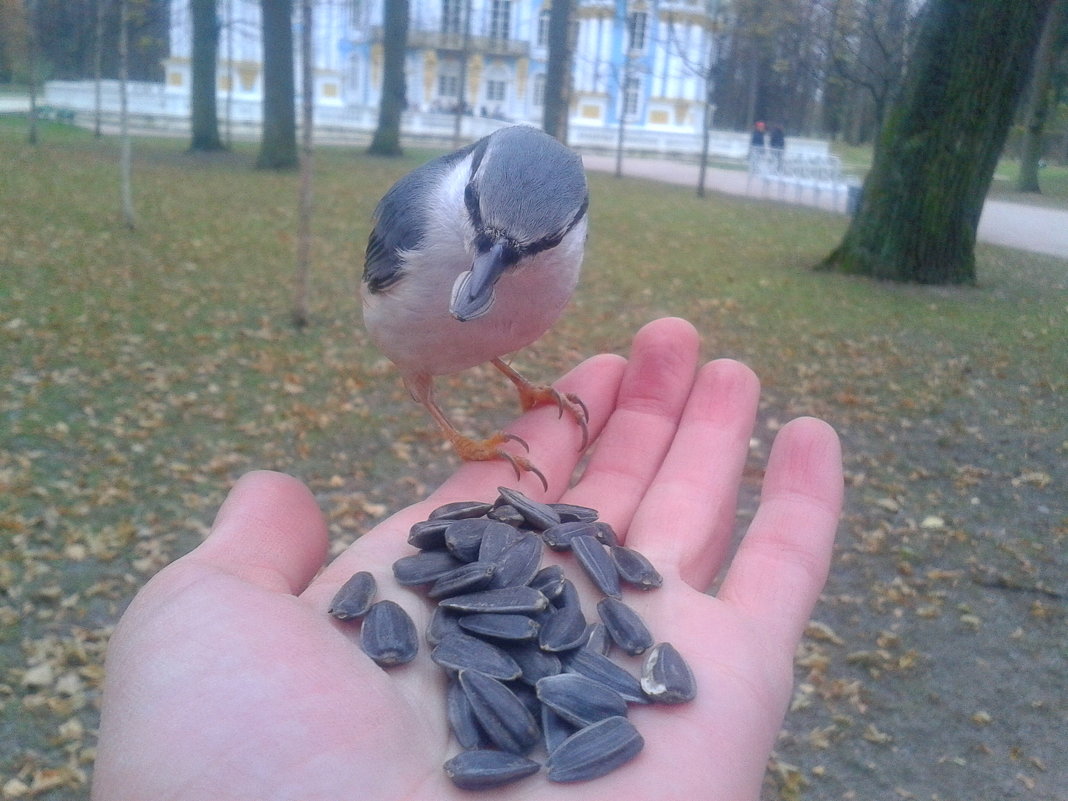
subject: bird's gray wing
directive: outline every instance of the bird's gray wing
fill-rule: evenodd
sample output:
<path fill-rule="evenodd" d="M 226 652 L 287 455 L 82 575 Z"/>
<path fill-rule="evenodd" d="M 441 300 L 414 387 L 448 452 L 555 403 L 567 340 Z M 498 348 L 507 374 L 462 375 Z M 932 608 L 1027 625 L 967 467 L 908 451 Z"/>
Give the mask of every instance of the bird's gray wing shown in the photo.
<path fill-rule="evenodd" d="M 438 189 L 445 175 L 469 154 L 480 143 L 476 143 L 450 154 L 435 159 L 414 170 L 396 183 L 380 201 L 374 214 L 374 225 L 367 244 L 363 279 L 372 293 L 385 292 L 403 277 L 403 265 L 399 254 L 418 248 L 422 241 L 427 222 L 429 199 Z"/>

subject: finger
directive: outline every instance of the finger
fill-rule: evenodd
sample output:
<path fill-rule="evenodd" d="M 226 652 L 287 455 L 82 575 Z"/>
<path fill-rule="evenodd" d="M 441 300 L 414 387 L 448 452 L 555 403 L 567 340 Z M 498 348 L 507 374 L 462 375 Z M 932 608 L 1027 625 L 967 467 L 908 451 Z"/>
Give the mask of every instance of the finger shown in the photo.
<path fill-rule="evenodd" d="M 267 471 L 248 473 L 237 482 L 220 508 L 209 537 L 186 558 L 192 563 L 198 563 L 236 576 L 266 589 L 297 594 L 302 591 L 323 564 L 327 548 L 327 527 L 314 497 L 304 484 L 291 476 Z"/>
<path fill-rule="evenodd" d="M 685 581 L 703 592 L 718 570 L 731 539 L 738 490 L 754 424 L 760 390 L 758 378 L 749 368 L 730 359 L 708 363 L 699 371 L 669 452 L 637 511 L 626 536 L 626 543 L 642 552 L 662 569 L 677 569 Z"/>
<path fill-rule="evenodd" d="M 776 438 L 771 451 L 760 505 L 726 576 L 717 597 L 745 611 L 766 634 L 769 644 L 792 654 L 827 577 L 835 531 L 841 510 L 843 487 L 840 443 L 833 429 L 822 421 L 803 417 L 784 426 Z"/>
<path fill-rule="evenodd" d="M 645 325 L 635 336 L 615 407 L 595 447 L 588 466 L 577 485 L 564 499 L 596 508 L 602 518 L 624 533 L 640 500 L 656 473 L 673 438 L 695 376 L 699 342 L 697 331 L 685 320 L 666 318 Z"/>

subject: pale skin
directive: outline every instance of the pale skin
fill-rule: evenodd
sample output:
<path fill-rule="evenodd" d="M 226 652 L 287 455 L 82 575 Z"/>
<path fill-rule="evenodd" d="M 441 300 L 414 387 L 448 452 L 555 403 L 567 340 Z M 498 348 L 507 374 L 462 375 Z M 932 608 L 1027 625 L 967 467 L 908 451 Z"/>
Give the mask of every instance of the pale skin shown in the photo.
<path fill-rule="evenodd" d="M 380 595 L 402 603 L 422 630 L 431 607 L 422 597 L 392 583 L 390 565 L 413 550 L 405 541 L 409 527 L 446 501 L 495 498 L 498 485 L 516 486 L 511 466 L 503 462 L 466 463 L 425 501 L 395 513 L 326 566 L 327 529 L 314 498 L 301 482 L 279 473 L 246 474 L 232 489 L 206 542 L 153 577 L 126 611 L 110 643 L 93 796 L 96 801 L 206 799 L 221 801 L 472 798 L 451 785 L 440 765 L 457 750 L 443 719 L 443 672 L 428 659 L 425 645 L 413 663 L 386 671 L 376 666 L 357 648 L 358 626 L 333 621 L 325 612 L 338 586 L 356 570 L 371 570 L 379 579 Z M 633 707 L 629 716 L 646 739 L 645 749 L 631 764 L 590 784 L 551 784 L 540 774 L 483 796 L 507 799 L 758 799 L 768 757 L 791 696 L 793 652 L 827 576 L 843 491 L 839 441 L 830 426 L 812 418 L 795 419 L 780 430 L 771 449 L 758 510 L 715 597 L 704 593 L 727 556 L 735 518 L 735 501 L 755 419 L 760 384 L 748 367 L 725 359 L 698 366 L 698 335 L 687 322 L 666 318 L 637 333 L 628 359 L 606 354 L 587 360 L 555 384 L 561 392 L 576 392 L 589 408 L 593 455 L 579 481 L 568 489 L 582 432 L 552 407 L 528 411 L 509 430 L 526 440 L 550 484 L 548 493 L 529 475 L 517 486 L 532 497 L 590 505 L 665 575 L 661 590 L 625 594 L 659 639 L 671 641 L 694 668 L 699 694 L 689 705 Z"/>

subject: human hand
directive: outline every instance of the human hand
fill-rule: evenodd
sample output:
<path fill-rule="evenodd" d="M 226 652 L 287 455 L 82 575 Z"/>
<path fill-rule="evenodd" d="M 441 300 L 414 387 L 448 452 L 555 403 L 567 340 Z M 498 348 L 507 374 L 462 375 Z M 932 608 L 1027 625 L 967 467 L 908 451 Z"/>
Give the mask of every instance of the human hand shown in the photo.
<path fill-rule="evenodd" d="M 132 603 L 113 634 L 109 650 L 93 796 L 98 801 L 181 799 L 282 801 L 471 798 L 451 784 L 440 766 L 457 750 L 445 726 L 443 672 L 422 651 L 414 662 L 386 671 L 372 663 L 356 645 L 358 626 L 337 623 L 325 613 L 335 591 L 354 571 L 369 570 L 379 579 L 379 596 L 394 599 L 410 612 L 421 632 L 430 614 L 430 603 L 393 583 L 391 564 L 413 550 L 405 543 L 409 526 L 449 500 L 494 499 L 497 485 L 511 482 L 510 466 L 493 462 L 465 464 L 429 498 L 388 518 L 319 572 L 327 552 L 326 526 L 310 492 L 296 480 L 276 473 L 249 473 L 231 491 L 206 542 L 153 577 Z M 559 785 L 534 777 L 492 792 L 494 798 L 718 799 L 736 801 L 758 798 L 765 765 L 791 695 L 794 650 L 826 577 L 843 491 L 838 439 L 826 423 L 798 419 L 781 428 L 770 454 L 760 506 L 715 598 L 704 593 L 727 556 L 735 517 L 735 502 L 758 404 L 759 382 L 748 368 L 726 359 L 697 368 L 697 334 L 684 321 L 669 319 L 650 324 L 637 333 L 629 361 L 606 354 L 586 361 L 558 382 L 559 389 L 578 393 L 589 407 L 595 450 L 576 485 L 561 492 L 576 466 L 578 437 L 547 408 L 527 413 L 510 429 L 529 443 L 553 490 L 547 498 L 593 506 L 629 545 L 644 553 L 665 577 L 662 589 L 626 596 L 659 640 L 673 642 L 697 676 L 698 697 L 686 705 L 632 707 L 629 714 L 647 745 L 627 766 L 590 784 Z M 522 490 L 539 498 L 533 479 Z"/>

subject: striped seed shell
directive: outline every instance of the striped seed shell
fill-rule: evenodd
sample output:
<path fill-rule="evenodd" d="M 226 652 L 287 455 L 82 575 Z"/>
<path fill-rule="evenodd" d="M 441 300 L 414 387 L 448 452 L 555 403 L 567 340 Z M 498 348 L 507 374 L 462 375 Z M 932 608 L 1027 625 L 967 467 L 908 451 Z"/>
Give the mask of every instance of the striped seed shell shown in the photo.
<path fill-rule="evenodd" d="M 659 588 L 663 581 L 662 577 L 645 556 L 637 551 L 623 546 L 611 546 L 609 551 L 618 573 L 623 580 L 632 585 L 644 590 Z"/>
<path fill-rule="evenodd" d="M 548 599 L 538 591 L 527 586 L 519 586 L 485 590 L 464 594 L 441 600 L 439 604 L 448 609 L 466 613 L 478 612 L 531 614 L 545 609 L 548 605 Z"/>
<path fill-rule="evenodd" d="M 444 763 L 443 767 L 446 774 L 457 787 L 467 790 L 478 790 L 498 787 L 519 780 L 535 773 L 540 769 L 539 763 L 517 754 L 489 749 L 465 750 Z"/>
<path fill-rule="evenodd" d="M 506 525 L 483 518 L 466 518 L 454 521 L 446 528 L 444 536 L 446 548 L 458 559 L 464 562 L 472 562 L 477 560 L 484 532 L 490 525 L 501 526 Z"/>
<path fill-rule="evenodd" d="M 411 545 L 422 550 L 445 549 L 444 531 L 453 522 L 445 518 L 440 520 L 428 520 L 417 522 L 410 528 L 407 542 Z"/>
<path fill-rule="evenodd" d="M 502 486 L 497 488 L 501 498 L 498 503 L 505 503 L 514 507 L 524 519 L 528 525 L 537 530 L 543 530 L 560 523 L 560 516 L 550 505 L 532 500 L 519 491 Z"/>
<path fill-rule="evenodd" d="M 564 573 L 563 568 L 559 565 L 550 565 L 540 569 L 530 581 L 528 585 L 542 592 L 550 601 L 557 597 L 563 589 Z"/>
<path fill-rule="evenodd" d="M 520 699 L 505 685 L 493 678 L 474 670 L 460 670 L 459 681 L 483 730 L 490 740 L 501 749 L 512 753 L 525 754 L 541 739 L 538 723 Z"/>
<path fill-rule="evenodd" d="M 599 521 L 594 524 L 596 529 L 595 537 L 603 544 L 610 547 L 619 545 L 620 543 L 617 535 L 613 527 L 608 523 L 603 521 Z"/>
<path fill-rule="evenodd" d="M 558 782 L 577 782 L 598 778 L 620 767 L 635 757 L 643 749 L 644 741 L 631 722 L 624 717 L 612 717 L 581 729 L 558 745 L 547 760 L 548 780 Z"/>
<path fill-rule="evenodd" d="M 575 537 L 572 541 L 572 550 L 580 565 L 598 589 L 605 595 L 618 598 L 621 594 L 618 571 L 605 546 L 591 536 L 583 535 Z"/>
<path fill-rule="evenodd" d="M 593 522 L 575 521 L 571 522 L 564 522 L 545 530 L 540 533 L 545 544 L 554 551 L 566 551 L 572 549 L 572 540 L 576 537 L 585 535 L 595 537 L 597 528 Z"/>
<path fill-rule="evenodd" d="M 643 684 L 623 667 L 602 654 L 585 647 L 577 650 L 566 661 L 565 668 L 567 672 L 579 674 L 604 685 L 610 688 L 621 696 L 625 701 L 637 703 L 648 703 L 648 699 L 643 691 Z"/>
<path fill-rule="evenodd" d="M 602 622 L 594 622 L 587 625 L 587 637 L 586 641 L 583 645 L 583 649 L 606 656 L 610 653 L 612 642 L 606 628 Z"/>
<path fill-rule="evenodd" d="M 479 590 L 488 586 L 496 571 L 496 565 L 488 562 L 474 561 L 460 566 L 436 579 L 427 592 L 427 596 L 432 599 L 438 599 L 469 591 Z"/>
<path fill-rule="evenodd" d="M 591 522 L 598 519 L 598 514 L 597 510 L 584 506 L 565 503 L 553 503 L 549 505 L 557 512 L 562 522 Z"/>
<path fill-rule="evenodd" d="M 584 727 L 610 717 L 627 716 L 627 702 L 614 690 L 599 682 L 577 673 L 563 673 L 538 680 L 536 685 L 537 697 L 559 715 L 576 726 Z"/>
<path fill-rule="evenodd" d="M 458 681 L 454 680 L 449 682 L 446 697 L 446 706 L 447 718 L 451 731 L 462 748 L 467 749 L 473 749 L 488 745 L 488 740 L 482 731 L 475 716 L 468 699 Z"/>
<path fill-rule="evenodd" d="M 505 647 L 505 652 L 514 659 L 521 669 L 522 673 L 520 680 L 528 684 L 534 684 L 543 677 L 560 673 L 563 669 L 561 661 L 556 655 L 541 650 L 536 643 L 531 641 L 510 644 Z"/>
<path fill-rule="evenodd" d="M 561 652 L 580 647 L 584 640 L 586 621 L 579 606 L 575 605 L 555 610 L 542 621 L 541 628 L 538 637 L 540 647 L 544 650 L 550 652 Z"/>
<path fill-rule="evenodd" d="M 476 501 L 459 501 L 442 505 L 433 510 L 427 517 L 431 520 L 441 519 L 452 520 L 481 517 L 490 510 L 492 504 Z"/>
<path fill-rule="evenodd" d="M 571 724 L 555 712 L 549 706 L 542 704 L 540 712 L 542 735 L 547 753 L 551 754 L 555 748 L 576 731 L 576 727 Z"/>
<path fill-rule="evenodd" d="M 380 666 L 387 667 L 407 663 L 414 658 L 418 650 L 418 637 L 414 623 L 408 614 L 395 601 L 383 600 L 372 605 L 362 622 L 360 644 L 363 651 Z"/>
<path fill-rule="evenodd" d="M 425 638 L 428 644 L 432 647 L 436 646 L 447 633 L 463 633 L 459 625 L 460 614 L 440 606 L 435 607 L 425 632 Z"/>
<path fill-rule="evenodd" d="M 491 519 L 506 523 L 514 527 L 520 527 L 526 522 L 517 509 L 509 504 L 500 504 L 495 506 L 486 515 Z"/>
<path fill-rule="evenodd" d="M 500 553 L 494 561 L 496 570 L 488 585 L 489 588 L 496 588 L 526 585 L 532 580 L 539 570 L 543 547 L 540 538 L 532 534 L 525 534 Z"/>
<path fill-rule="evenodd" d="M 500 526 L 488 526 L 483 533 L 478 556 L 479 561 L 496 562 L 503 552 L 526 535 L 517 529 L 507 524 Z"/>
<path fill-rule="evenodd" d="M 459 617 L 459 626 L 466 631 L 479 636 L 511 641 L 519 641 L 536 639 L 540 628 L 539 623 L 529 616 L 516 614 L 502 614 L 477 613 Z"/>
<path fill-rule="evenodd" d="M 509 680 L 519 678 L 521 670 L 518 664 L 505 652 L 493 645 L 464 633 L 446 634 L 430 653 L 432 660 L 443 667 L 456 671 L 473 670 L 496 679 Z"/>
<path fill-rule="evenodd" d="M 561 583 L 558 593 L 552 600 L 552 606 L 559 609 L 570 607 L 581 608 L 581 600 L 577 588 L 570 579 L 564 578 Z"/>
<path fill-rule="evenodd" d="M 366 571 L 360 571 L 351 576 L 339 589 L 333 598 L 327 613 L 339 620 L 348 620 L 360 618 L 366 615 L 373 603 L 377 589 L 377 585 L 373 575 Z"/>
<path fill-rule="evenodd" d="M 630 655 L 642 654 L 655 642 L 649 630 L 638 614 L 623 602 L 614 598 L 609 597 L 601 600 L 597 605 L 599 614 L 613 642 Z"/>
<path fill-rule="evenodd" d="M 671 644 L 666 642 L 658 644 L 649 651 L 643 664 L 641 686 L 647 696 L 656 703 L 675 704 L 688 702 L 696 696 L 696 682 L 691 669 L 683 658 Z"/>
<path fill-rule="evenodd" d="M 431 583 L 452 570 L 463 564 L 446 551 L 431 550 L 400 558 L 394 562 L 392 567 L 394 575 L 398 583 L 404 586 L 412 586 Z"/>

